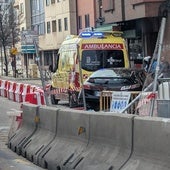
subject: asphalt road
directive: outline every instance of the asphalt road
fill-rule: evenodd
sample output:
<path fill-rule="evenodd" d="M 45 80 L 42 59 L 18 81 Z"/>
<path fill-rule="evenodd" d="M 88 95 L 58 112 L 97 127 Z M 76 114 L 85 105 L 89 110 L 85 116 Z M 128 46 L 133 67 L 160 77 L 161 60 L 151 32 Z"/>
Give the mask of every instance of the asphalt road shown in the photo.
<path fill-rule="evenodd" d="M 12 109 L 20 110 L 20 104 L 9 100 L 7 98 L 1 97 L 0 98 L 0 170 L 43 170 L 43 169 L 35 165 L 31 162 L 30 162 L 21 156 L 18 155 L 14 152 L 9 149 L 6 144 L 8 139 L 8 135 L 11 123 L 9 116 L 6 113 Z"/>

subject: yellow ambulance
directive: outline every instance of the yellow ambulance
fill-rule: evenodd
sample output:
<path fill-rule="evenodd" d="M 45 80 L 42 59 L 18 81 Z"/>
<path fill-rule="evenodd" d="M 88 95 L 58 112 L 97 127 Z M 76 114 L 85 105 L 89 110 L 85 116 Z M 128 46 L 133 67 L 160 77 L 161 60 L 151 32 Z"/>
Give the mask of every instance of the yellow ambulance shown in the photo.
<path fill-rule="evenodd" d="M 91 74 L 95 71 L 104 68 L 129 68 L 129 59 L 127 51 L 125 44 L 125 40 L 122 37 L 122 32 L 117 31 L 105 32 L 92 32 L 88 31 L 86 32 L 81 32 L 78 36 L 72 35 L 68 36 L 63 42 L 60 48 L 58 53 L 57 68 L 55 72 L 53 73 L 52 77 L 51 92 L 50 90 L 52 104 L 57 104 L 59 100 L 68 100 L 70 107 L 75 107 L 78 103 L 78 94 L 81 89 L 82 83 Z"/>

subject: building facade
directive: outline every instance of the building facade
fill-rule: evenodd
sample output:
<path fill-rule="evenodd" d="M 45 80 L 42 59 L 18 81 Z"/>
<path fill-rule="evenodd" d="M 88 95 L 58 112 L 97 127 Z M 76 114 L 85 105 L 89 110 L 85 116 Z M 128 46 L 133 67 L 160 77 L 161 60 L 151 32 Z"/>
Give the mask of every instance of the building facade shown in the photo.
<path fill-rule="evenodd" d="M 131 60 L 136 64 L 141 63 L 144 56 L 148 55 L 152 55 L 154 51 L 158 33 L 160 25 L 160 18 L 164 10 L 163 7 L 163 3 L 167 1 L 163 0 L 85 0 L 87 1 L 79 0 L 15 0 L 18 1 L 20 13 L 24 8 L 24 20 L 23 25 L 19 27 L 21 30 L 25 29 L 29 29 L 37 31 L 39 35 L 39 48 L 42 66 L 54 65 L 55 61 L 56 62 L 58 50 L 63 40 L 65 39 L 67 35 L 74 34 L 78 34 L 85 29 L 94 29 L 99 31 L 102 30 L 106 31 L 117 30 L 123 31 L 127 44 L 129 55 Z M 165 44 L 164 47 L 169 48 Z"/>
<path fill-rule="evenodd" d="M 138 65 L 142 63 L 143 57 L 148 55 L 152 56 L 154 51 L 158 33 L 160 25 L 161 5 L 166 0 L 127 0 L 129 1 L 123 0 L 96 0 L 96 6 L 101 6 L 97 12 L 96 17 L 101 19 L 102 22 L 100 24 L 96 24 L 97 30 L 119 30 L 123 31 L 127 44 L 130 60 L 134 62 L 131 62 Z"/>

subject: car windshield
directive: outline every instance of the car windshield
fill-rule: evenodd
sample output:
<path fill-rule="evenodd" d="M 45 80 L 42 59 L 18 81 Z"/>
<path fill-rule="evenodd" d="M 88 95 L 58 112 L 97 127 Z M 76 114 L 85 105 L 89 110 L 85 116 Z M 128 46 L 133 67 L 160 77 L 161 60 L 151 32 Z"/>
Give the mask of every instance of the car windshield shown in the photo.
<path fill-rule="evenodd" d="M 132 80 L 130 78 L 130 72 L 126 71 L 122 69 L 123 70 L 117 69 L 119 70 L 104 69 L 100 69 L 102 70 L 99 70 L 95 72 L 89 77 L 88 81 L 91 82 L 97 83 L 100 84 L 116 84 L 114 83 L 118 84 L 121 83 L 121 84 L 123 83 L 130 84 Z"/>
<path fill-rule="evenodd" d="M 125 66 L 124 62 L 124 58 L 123 51 L 121 50 L 88 50 L 84 50 L 82 53 L 82 68 L 87 71 L 95 71 L 102 68 L 114 68 L 123 67 Z"/>
<path fill-rule="evenodd" d="M 92 74 L 90 77 L 130 77 L 132 73 L 133 72 L 127 69 L 101 69 L 99 70 L 98 70 L 93 73 Z"/>

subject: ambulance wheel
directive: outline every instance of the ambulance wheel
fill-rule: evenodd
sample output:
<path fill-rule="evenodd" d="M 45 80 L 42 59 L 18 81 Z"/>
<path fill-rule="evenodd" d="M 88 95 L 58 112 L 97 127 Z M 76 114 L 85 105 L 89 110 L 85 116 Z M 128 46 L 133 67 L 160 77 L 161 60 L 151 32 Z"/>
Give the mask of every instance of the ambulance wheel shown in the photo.
<path fill-rule="evenodd" d="M 69 107 L 71 108 L 79 106 L 78 105 L 78 93 L 77 92 L 73 92 L 69 94 Z"/>

